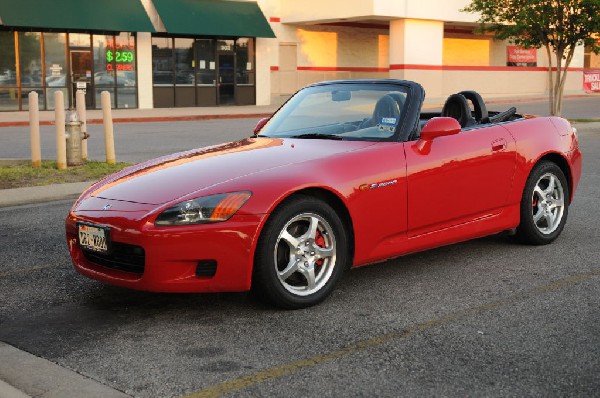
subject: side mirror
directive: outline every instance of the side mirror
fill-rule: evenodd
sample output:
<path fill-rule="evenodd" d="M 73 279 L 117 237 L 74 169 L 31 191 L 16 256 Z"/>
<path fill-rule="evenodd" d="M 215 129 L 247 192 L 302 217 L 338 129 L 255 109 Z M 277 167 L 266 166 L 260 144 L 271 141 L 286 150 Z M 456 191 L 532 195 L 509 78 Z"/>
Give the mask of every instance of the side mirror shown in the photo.
<path fill-rule="evenodd" d="M 259 120 L 255 127 L 253 131 L 254 135 L 256 136 L 258 133 L 270 119 L 270 117 L 266 117 Z"/>
<path fill-rule="evenodd" d="M 423 128 L 421 132 L 421 140 L 430 141 L 437 137 L 457 134 L 461 131 L 461 127 L 457 120 L 453 118 L 447 117 L 434 117 L 427 122 Z"/>

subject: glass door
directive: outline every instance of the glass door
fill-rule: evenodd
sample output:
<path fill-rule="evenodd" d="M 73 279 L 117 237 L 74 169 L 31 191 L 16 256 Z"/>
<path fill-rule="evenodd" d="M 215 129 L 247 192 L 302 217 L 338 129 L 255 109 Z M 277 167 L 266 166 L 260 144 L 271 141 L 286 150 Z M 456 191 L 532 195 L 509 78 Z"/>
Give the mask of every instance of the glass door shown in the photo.
<path fill-rule="evenodd" d="M 70 50 L 71 72 L 72 91 L 71 102 L 71 106 L 75 107 L 75 94 L 78 89 L 85 90 L 86 108 L 93 108 L 94 105 L 93 100 L 94 100 L 92 83 L 92 54 L 90 50 Z"/>
<path fill-rule="evenodd" d="M 218 105 L 235 105 L 235 54 L 218 54 Z"/>

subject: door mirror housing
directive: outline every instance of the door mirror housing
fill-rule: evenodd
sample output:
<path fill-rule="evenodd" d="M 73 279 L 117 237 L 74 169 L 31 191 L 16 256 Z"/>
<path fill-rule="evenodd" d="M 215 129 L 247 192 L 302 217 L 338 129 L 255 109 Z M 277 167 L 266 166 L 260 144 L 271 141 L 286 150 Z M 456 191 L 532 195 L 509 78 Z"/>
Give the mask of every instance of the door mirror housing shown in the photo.
<path fill-rule="evenodd" d="M 437 137 L 457 134 L 461 131 L 461 127 L 457 120 L 453 118 L 447 117 L 434 117 L 427 122 L 423 128 L 420 136 L 421 140 L 430 141 Z"/>
<path fill-rule="evenodd" d="M 261 119 L 260 119 L 256 125 L 253 131 L 254 135 L 256 136 L 264 126 L 270 119 L 270 117 L 266 117 Z"/>

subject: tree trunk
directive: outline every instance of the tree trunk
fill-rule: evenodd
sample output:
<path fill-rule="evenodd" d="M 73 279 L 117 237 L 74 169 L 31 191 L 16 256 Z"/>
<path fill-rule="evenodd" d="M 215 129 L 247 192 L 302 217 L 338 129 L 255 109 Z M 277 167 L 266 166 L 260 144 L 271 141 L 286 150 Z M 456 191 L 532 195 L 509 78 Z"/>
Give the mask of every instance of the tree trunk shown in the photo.
<path fill-rule="evenodd" d="M 550 44 L 545 45 L 547 55 L 548 63 L 548 82 L 549 104 L 549 111 L 550 115 L 553 115 L 554 105 L 554 88 L 553 77 L 552 64 L 553 66 Z"/>
<path fill-rule="evenodd" d="M 564 70 L 562 73 L 560 84 L 559 86 L 557 106 L 557 115 L 560 116 L 562 111 L 562 107 L 563 99 L 564 88 L 568 71 L 568 68 L 572 60 L 575 50 L 575 46 L 571 46 L 568 51 L 567 57 L 565 63 Z"/>
<path fill-rule="evenodd" d="M 562 64 L 564 52 L 564 49 L 559 49 L 555 52 L 556 60 L 556 67 L 554 85 L 553 89 L 554 103 L 553 109 L 551 115 L 556 116 L 560 116 L 560 111 L 558 106 L 560 99 L 560 93 L 562 70 Z"/>

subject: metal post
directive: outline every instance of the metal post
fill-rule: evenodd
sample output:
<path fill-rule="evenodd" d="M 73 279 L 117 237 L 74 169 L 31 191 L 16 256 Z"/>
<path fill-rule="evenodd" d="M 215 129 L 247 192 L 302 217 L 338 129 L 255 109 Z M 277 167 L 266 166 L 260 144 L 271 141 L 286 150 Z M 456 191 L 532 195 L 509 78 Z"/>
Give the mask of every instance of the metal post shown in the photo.
<path fill-rule="evenodd" d="M 28 97 L 29 103 L 29 118 L 30 130 L 31 152 L 31 160 L 33 168 L 41 168 L 41 150 L 40 137 L 39 116 L 39 112 L 38 93 L 34 91 L 30 92 Z"/>
<path fill-rule="evenodd" d="M 82 90 L 77 90 L 76 95 L 76 107 L 80 123 L 81 121 L 81 133 L 83 134 L 82 149 L 82 160 L 86 162 L 88 157 L 87 144 L 87 130 L 86 115 L 85 92 Z"/>
<path fill-rule="evenodd" d="M 113 122 L 112 121 L 111 106 L 110 93 L 107 91 L 103 91 L 101 94 L 101 100 L 103 115 L 104 131 L 105 145 L 106 159 L 106 163 L 111 164 L 115 164 L 116 162 L 114 144 Z"/>
<path fill-rule="evenodd" d="M 57 158 L 57 167 L 59 170 L 63 170 L 67 168 L 66 157 L 66 148 L 65 125 L 64 95 L 62 91 L 58 90 L 54 93 L 55 99 L 55 120 L 56 136 Z"/>

